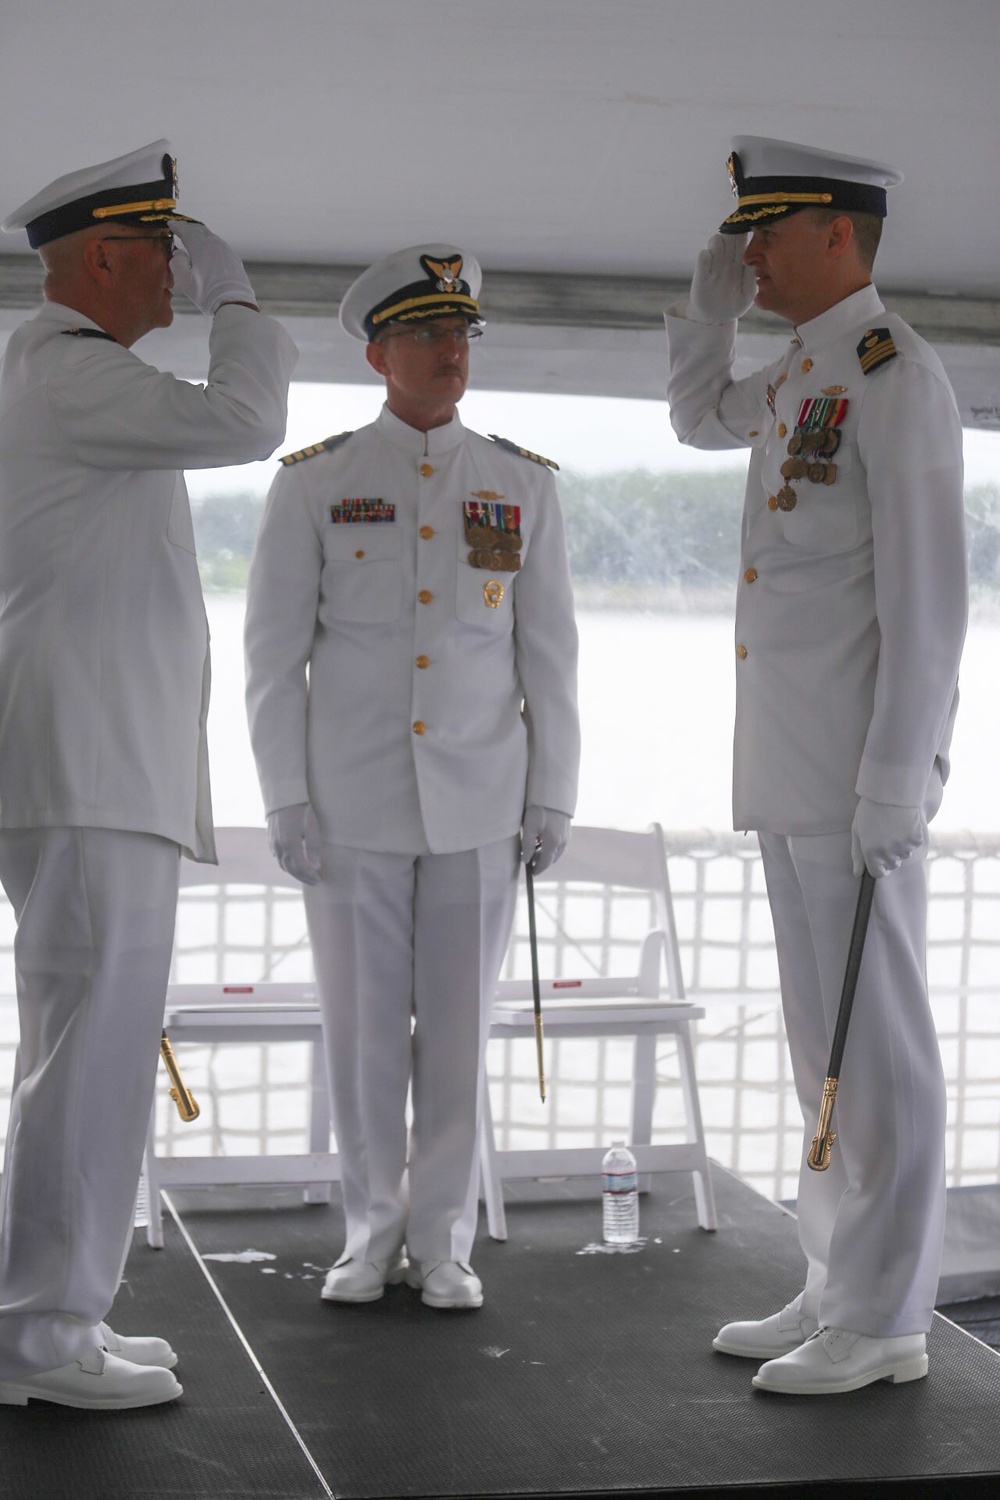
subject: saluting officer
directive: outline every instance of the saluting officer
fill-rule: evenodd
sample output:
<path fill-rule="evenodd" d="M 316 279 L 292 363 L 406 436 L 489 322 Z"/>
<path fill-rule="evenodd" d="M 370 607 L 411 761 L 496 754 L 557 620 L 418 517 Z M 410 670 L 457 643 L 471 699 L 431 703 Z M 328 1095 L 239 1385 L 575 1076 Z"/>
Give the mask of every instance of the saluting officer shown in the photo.
<path fill-rule="evenodd" d="M 943 1228 L 945 1091 L 925 979 L 927 824 L 939 805 L 945 781 L 967 607 L 961 424 L 954 397 L 935 351 L 882 304 L 871 278 L 889 188 L 902 179 L 894 169 L 782 141 L 738 138 L 729 164 L 739 205 L 699 257 L 688 302 L 668 315 L 671 420 L 680 440 L 702 448 L 750 447 L 736 625 L 735 827 L 758 831 L 774 926 L 786 1027 L 808 1144 L 818 1114 L 862 869 L 878 877 L 837 1101 L 837 1141 L 828 1171 L 800 1173 L 797 1226 L 807 1263 L 805 1287 L 785 1309 L 760 1321 L 729 1323 L 714 1342 L 722 1352 L 765 1360 L 753 1384 L 792 1395 L 847 1391 L 879 1379 L 906 1381 L 926 1374 L 925 1336 L 934 1308 Z M 783 357 L 745 380 L 731 377 L 738 317 L 754 302 L 795 325 Z"/>
<path fill-rule="evenodd" d="M 236 464 L 268 456 L 284 434 L 288 381 L 297 351 L 282 327 L 259 313 L 240 258 L 202 225 L 177 217 L 175 171 L 167 140 L 62 177 L 7 218 L 4 230 L 25 229 L 45 268 L 44 308 L 11 335 L 0 372 L 0 878 L 16 914 L 15 960 L 20 1024 L 19 1080 L 11 1105 L 0 1232 L 0 1404 L 24 1405 L 31 1397 L 73 1407 L 134 1407 L 172 1400 L 182 1391 L 171 1370 L 177 1358 L 163 1339 L 118 1337 L 107 1325 L 129 1237 L 153 1088 L 172 944 L 180 853 L 215 861 L 205 732 L 209 689 L 209 640 L 183 468 Z M 129 351 L 142 335 L 171 323 L 174 280 L 212 320 L 208 382 L 196 386 L 153 368 Z M 185 252 L 171 257 L 175 232 Z"/>
<path fill-rule="evenodd" d="M 339 319 L 386 384 L 386 402 L 374 423 L 286 457 L 272 487 L 251 569 L 246 626 L 249 719 L 273 851 L 302 882 L 325 1030 L 346 1222 L 345 1251 L 325 1280 L 324 1299 L 367 1303 L 404 1277 L 433 1308 L 478 1308 L 484 1292 L 469 1262 L 477 1219 L 478 1137 L 484 1056 L 495 986 L 513 917 L 519 856 L 541 870 L 562 853 L 575 805 L 579 752 L 575 686 L 577 643 L 563 526 L 551 467 L 545 459 L 464 429 L 456 410 L 468 379 L 469 342 L 481 334 L 479 265 L 455 246 L 428 243 L 391 254 L 361 275 L 344 296 Z M 405 1115 L 409 1085 L 414 1120 L 408 1148 Z"/>

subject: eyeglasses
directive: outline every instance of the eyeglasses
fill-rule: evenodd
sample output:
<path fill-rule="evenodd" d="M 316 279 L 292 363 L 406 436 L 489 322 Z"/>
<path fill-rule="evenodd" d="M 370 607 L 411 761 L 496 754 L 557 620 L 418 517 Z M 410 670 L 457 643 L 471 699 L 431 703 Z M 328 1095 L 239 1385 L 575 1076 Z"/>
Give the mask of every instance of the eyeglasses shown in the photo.
<path fill-rule="evenodd" d="M 450 338 L 458 345 L 468 344 L 481 338 L 483 333 L 482 327 L 466 325 L 446 328 L 433 324 L 425 326 L 395 331 L 384 331 L 381 335 L 381 339 L 406 338 L 416 345 L 423 347 L 442 344 Z"/>
<path fill-rule="evenodd" d="M 164 233 L 142 234 L 131 236 L 119 236 L 107 235 L 101 236 L 101 240 L 113 240 L 126 243 L 136 243 L 142 241 L 150 241 L 160 245 L 165 255 L 168 259 L 173 255 L 175 246 L 175 235 L 171 232 Z"/>

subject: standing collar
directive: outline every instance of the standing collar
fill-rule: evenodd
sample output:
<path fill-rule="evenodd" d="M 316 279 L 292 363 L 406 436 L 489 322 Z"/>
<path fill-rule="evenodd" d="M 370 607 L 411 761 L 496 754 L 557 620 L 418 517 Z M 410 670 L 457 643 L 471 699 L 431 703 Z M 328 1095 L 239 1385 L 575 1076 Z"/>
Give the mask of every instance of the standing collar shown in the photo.
<path fill-rule="evenodd" d="M 79 311 L 59 302 L 45 300 L 36 315 L 39 320 L 56 323 L 66 327 L 81 327 L 94 329 L 105 332 L 100 325 Z"/>
<path fill-rule="evenodd" d="M 431 456 L 445 453 L 456 447 L 464 440 L 466 434 L 457 411 L 449 423 L 423 432 L 399 420 L 384 403 L 375 424 L 381 435 L 395 446 L 416 456 Z"/>
<path fill-rule="evenodd" d="M 870 323 L 877 317 L 885 313 L 885 308 L 874 285 L 870 284 L 845 298 L 815 318 L 795 327 L 795 333 L 803 348 L 814 351 L 834 341 L 858 326 Z"/>

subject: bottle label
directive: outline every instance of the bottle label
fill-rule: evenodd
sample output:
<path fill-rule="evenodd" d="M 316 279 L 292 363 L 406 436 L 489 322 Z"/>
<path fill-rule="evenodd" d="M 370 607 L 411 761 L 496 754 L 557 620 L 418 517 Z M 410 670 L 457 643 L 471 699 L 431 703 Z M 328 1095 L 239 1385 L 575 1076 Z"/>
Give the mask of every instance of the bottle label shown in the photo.
<path fill-rule="evenodd" d="M 632 1193 L 637 1191 L 637 1175 L 635 1171 L 621 1174 L 602 1174 L 602 1192 L 617 1195 Z"/>

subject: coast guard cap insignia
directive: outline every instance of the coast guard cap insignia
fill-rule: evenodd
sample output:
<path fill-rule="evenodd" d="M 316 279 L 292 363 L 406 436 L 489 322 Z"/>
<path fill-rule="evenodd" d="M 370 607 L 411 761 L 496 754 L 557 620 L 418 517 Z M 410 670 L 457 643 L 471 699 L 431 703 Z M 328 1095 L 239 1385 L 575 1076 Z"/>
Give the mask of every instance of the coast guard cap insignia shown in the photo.
<path fill-rule="evenodd" d="M 428 274 L 436 279 L 436 287 L 439 292 L 454 294 L 457 290 L 463 264 L 462 256 L 456 255 L 446 259 L 435 259 L 427 255 L 420 255 L 421 263 Z"/>

